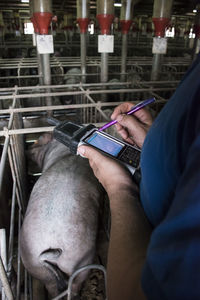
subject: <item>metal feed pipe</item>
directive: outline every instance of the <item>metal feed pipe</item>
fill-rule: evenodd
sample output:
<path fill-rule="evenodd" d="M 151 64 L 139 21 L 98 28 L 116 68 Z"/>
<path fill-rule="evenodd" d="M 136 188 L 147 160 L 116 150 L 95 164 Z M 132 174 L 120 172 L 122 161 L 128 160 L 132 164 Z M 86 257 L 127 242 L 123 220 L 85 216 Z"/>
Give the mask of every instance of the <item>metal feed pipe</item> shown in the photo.
<path fill-rule="evenodd" d="M 110 34 L 110 27 L 114 18 L 114 1 L 112 0 L 97 0 L 97 18 L 100 26 L 101 32 L 102 35 L 106 35 Z M 104 83 L 108 81 L 108 53 L 104 52 L 105 53 L 101 53 L 101 82 Z"/>
<path fill-rule="evenodd" d="M 49 28 L 50 23 L 52 18 L 52 1 L 50 0 L 32 0 L 33 18 L 34 19 L 40 34 L 44 35 L 48 34 Z M 46 53 L 48 54 L 38 54 L 39 74 L 42 72 L 43 76 L 43 81 L 44 85 L 51 85 L 51 77 L 50 58 L 50 54 Z M 46 100 L 46 104 L 47 106 L 52 105 L 52 98 L 47 96 Z"/>
<path fill-rule="evenodd" d="M 120 20 L 122 31 L 122 44 L 121 71 L 121 81 L 124 82 L 126 81 L 126 69 L 127 51 L 127 37 L 130 27 L 132 23 L 132 18 L 133 4 L 134 0 L 122 0 L 122 5 L 121 9 Z"/>
<path fill-rule="evenodd" d="M 155 28 L 155 37 L 159 40 L 160 38 L 160 42 L 161 44 L 162 39 L 165 35 L 165 29 L 168 24 L 169 24 L 170 20 L 171 12 L 173 1 L 174 0 L 167 0 L 169 1 L 163 0 L 154 0 L 153 14 L 153 18 L 152 18 Z M 151 80 L 158 80 L 159 78 L 159 73 L 161 69 L 163 55 L 159 53 L 155 53 L 153 57 L 152 71 L 151 76 Z"/>
<path fill-rule="evenodd" d="M 80 30 L 81 48 L 81 64 L 82 82 L 85 83 L 86 81 L 86 48 L 87 50 L 86 36 L 88 28 L 89 20 L 89 1 L 87 0 L 77 0 L 77 20 L 79 24 Z"/>

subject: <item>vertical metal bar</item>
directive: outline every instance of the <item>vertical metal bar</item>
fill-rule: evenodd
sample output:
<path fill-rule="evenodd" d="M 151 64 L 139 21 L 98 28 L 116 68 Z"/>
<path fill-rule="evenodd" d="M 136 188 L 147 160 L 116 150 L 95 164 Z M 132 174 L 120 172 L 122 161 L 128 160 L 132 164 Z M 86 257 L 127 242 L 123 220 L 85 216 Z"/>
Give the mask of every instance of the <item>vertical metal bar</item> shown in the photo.
<path fill-rule="evenodd" d="M 126 81 L 126 69 L 127 53 L 127 34 L 125 33 L 126 34 L 122 34 L 122 50 L 121 65 L 121 81 L 124 82 Z"/>
<path fill-rule="evenodd" d="M 38 70 L 38 75 L 40 76 L 39 79 L 39 84 L 41 85 L 45 84 L 43 82 L 43 77 L 42 68 L 43 70 L 42 64 L 41 53 L 40 55 L 37 51 L 37 56 Z"/>
<path fill-rule="evenodd" d="M 0 164 L 0 191 L 1 193 L 2 184 L 4 173 L 5 166 L 7 155 L 10 138 L 9 135 L 6 135 L 4 145 L 2 154 Z M 11 127 L 13 122 L 14 113 L 12 112 L 10 116 L 9 122 L 8 125 L 8 130 L 12 128 Z M 13 98 L 12 108 L 14 108 L 16 103 L 15 94 L 16 96 L 16 86 L 15 88 L 15 92 L 13 94 L 14 100 Z"/>
<path fill-rule="evenodd" d="M 2 259 L 0 256 L 0 278 L 2 285 L 4 289 L 5 294 L 7 298 L 7 300 L 14 300 L 13 294 L 9 284 L 5 269 L 2 261 Z"/>
<path fill-rule="evenodd" d="M 12 265 L 13 255 L 14 236 L 14 222 L 15 214 L 16 196 L 16 180 L 14 176 L 13 181 L 12 199 L 11 207 L 11 211 L 10 228 L 9 240 L 8 255 L 8 276 L 12 275 L 11 274 Z"/>
<path fill-rule="evenodd" d="M 106 83 L 108 80 L 108 53 L 101 53 L 101 83 Z M 107 96 L 106 94 L 102 94 L 101 96 L 101 100 L 102 102 L 107 100 Z M 104 86 L 101 88 L 106 89 L 106 87 Z"/>
<path fill-rule="evenodd" d="M 7 261 L 6 244 L 6 230 L 4 229 L 0 229 L 0 255 L 2 259 L 2 263 L 3 263 L 5 271 L 7 271 Z M 2 288 L 2 300 L 6 300 L 6 297 L 3 286 Z"/>
<path fill-rule="evenodd" d="M 82 83 L 85 83 L 86 81 L 86 33 L 82 33 L 80 34 L 81 44 L 81 67 L 82 79 Z"/>
<path fill-rule="evenodd" d="M 28 283 L 29 283 L 28 286 L 29 292 L 29 296 L 30 300 L 33 300 L 33 297 L 32 293 L 33 295 L 32 282 L 32 278 L 30 274 L 28 274 L 28 280 L 29 278 Z"/>
<path fill-rule="evenodd" d="M 11 148 L 10 146 L 8 149 L 8 153 L 9 163 L 11 168 L 12 178 L 16 178 L 15 173 L 15 171 L 12 157 Z M 19 193 L 18 187 L 16 184 L 16 193 L 17 197 L 18 205 L 21 211 L 22 208 L 22 205 Z"/>
<path fill-rule="evenodd" d="M 161 54 L 154 54 L 153 59 L 152 65 L 151 80 L 153 81 L 157 81 L 159 78 L 161 70 L 162 61 L 163 55 Z"/>
<path fill-rule="evenodd" d="M 19 205 L 20 209 L 24 212 L 24 204 L 22 198 L 23 200 L 23 195 L 21 187 L 20 179 L 18 171 L 18 169 L 17 165 L 15 152 L 13 142 L 11 142 L 11 146 L 10 148 L 11 152 L 12 161 L 13 165 L 12 165 L 14 168 L 14 173 L 16 177 L 18 188 L 20 196 L 20 201 Z M 11 141 L 13 140 L 13 135 L 11 138 Z"/>
<path fill-rule="evenodd" d="M 20 190 L 22 194 L 23 206 L 24 208 L 26 205 L 26 197 L 27 193 L 26 186 L 27 188 L 26 179 L 26 165 L 25 160 L 24 143 L 24 139 L 23 135 L 13 135 L 11 139 L 15 141 L 12 143 L 13 155 L 14 160 L 16 165 L 17 171 L 16 175 L 19 177 Z M 19 129 L 17 128 L 22 128 L 23 124 L 22 117 L 20 113 L 16 113 L 14 116 L 13 125 L 14 128 Z M 16 104 L 20 101 L 19 100 L 18 98 Z M 16 106 L 19 107 L 19 104 Z"/>
<path fill-rule="evenodd" d="M 50 55 L 48 54 L 42 54 L 42 59 L 43 73 L 43 77 L 44 85 L 51 85 L 51 76 L 50 59 Z M 46 104 L 47 106 L 51 106 L 52 104 L 52 98 L 53 97 L 50 96 L 46 97 Z M 52 111 L 48 111 L 47 114 L 48 115 L 52 115 Z M 50 91 L 50 89 L 47 89 L 46 92 L 49 93 Z"/>
<path fill-rule="evenodd" d="M 27 271 L 28 270 L 24 269 L 24 300 L 28 300 L 28 276 Z"/>
<path fill-rule="evenodd" d="M 39 84 L 42 85 L 44 84 L 43 79 L 43 74 L 42 70 L 43 70 L 42 64 L 41 53 L 40 55 L 37 51 L 37 56 L 38 70 L 39 80 Z M 40 99 L 40 105 L 45 105 L 44 100 L 45 100 L 42 96 Z"/>
<path fill-rule="evenodd" d="M 4 174 L 5 165 L 7 156 L 7 152 L 9 144 L 9 136 L 6 136 L 5 140 L 2 154 L 1 158 L 0 167 L 0 190 L 1 192 L 3 178 Z"/>
<path fill-rule="evenodd" d="M 20 247 L 18 247 L 17 265 L 17 293 L 16 300 L 20 300 L 20 286 L 21 272 L 20 274 L 21 270 L 21 266 L 20 251 Z M 20 236 L 21 220 L 21 211 L 19 208 L 18 213 L 18 245 L 20 245 Z"/>
<path fill-rule="evenodd" d="M 108 80 L 108 53 L 101 53 L 101 83 L 106 83 Z"/>

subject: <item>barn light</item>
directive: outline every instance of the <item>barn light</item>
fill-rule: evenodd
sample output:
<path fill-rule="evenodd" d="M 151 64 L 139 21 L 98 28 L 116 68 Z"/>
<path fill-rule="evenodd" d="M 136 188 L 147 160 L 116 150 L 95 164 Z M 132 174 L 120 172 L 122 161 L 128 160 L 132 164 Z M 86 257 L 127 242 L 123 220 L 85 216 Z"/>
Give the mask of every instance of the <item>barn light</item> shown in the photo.
<path fill-rule="evenodd" d="M 117 7 L 122 7 L 122 4 L 120 3 L 114 3 L 114 6 Z"/>

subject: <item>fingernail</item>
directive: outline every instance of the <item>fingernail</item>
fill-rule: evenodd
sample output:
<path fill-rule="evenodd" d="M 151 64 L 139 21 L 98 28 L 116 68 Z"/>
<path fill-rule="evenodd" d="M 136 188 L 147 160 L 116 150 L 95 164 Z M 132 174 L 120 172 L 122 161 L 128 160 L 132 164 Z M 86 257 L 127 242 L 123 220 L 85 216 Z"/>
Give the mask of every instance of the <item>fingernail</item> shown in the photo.
<path fill-rule="evenodd" d="M 78 153 L 82 154 L 83 156 L 85 153 L 85 148 L 83 147 L 79 147 L 78 149 Z"/>

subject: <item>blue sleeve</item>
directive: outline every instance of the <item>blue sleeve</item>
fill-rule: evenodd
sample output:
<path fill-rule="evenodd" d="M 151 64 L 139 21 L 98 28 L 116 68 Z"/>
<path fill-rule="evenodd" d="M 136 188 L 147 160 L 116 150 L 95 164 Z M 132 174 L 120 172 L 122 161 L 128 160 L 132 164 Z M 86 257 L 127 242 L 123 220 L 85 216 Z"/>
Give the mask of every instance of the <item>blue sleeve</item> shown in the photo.
<path fill-rule="evenodd" d="M 143 289 L 148 299 L 157 300 L 163 300 L 167 299 L 178 300 L 189 300 L 200 299 L 200 127 L 195 132 L 196 137 L 191 146 L 187 156 L 187 162 L 177 185 L 172 203 L 165 217 L 159 225 L 153 231 L 147 253 L 146 262 L 143 270 L 142 281 Z"/>

